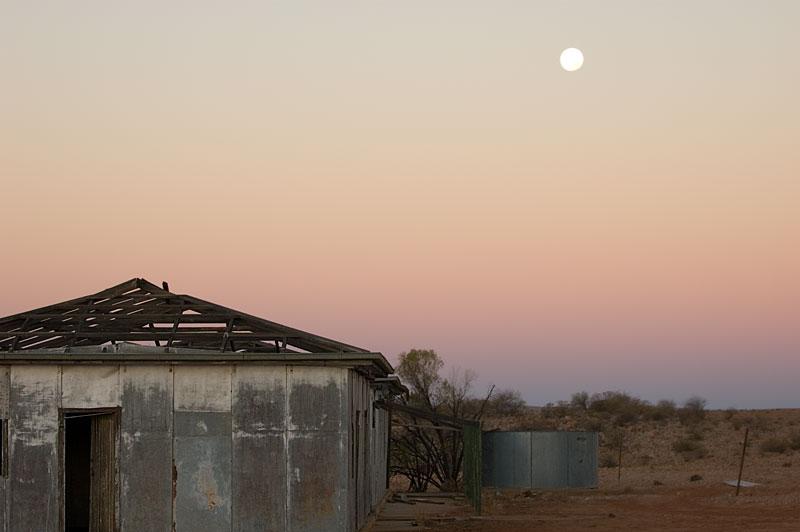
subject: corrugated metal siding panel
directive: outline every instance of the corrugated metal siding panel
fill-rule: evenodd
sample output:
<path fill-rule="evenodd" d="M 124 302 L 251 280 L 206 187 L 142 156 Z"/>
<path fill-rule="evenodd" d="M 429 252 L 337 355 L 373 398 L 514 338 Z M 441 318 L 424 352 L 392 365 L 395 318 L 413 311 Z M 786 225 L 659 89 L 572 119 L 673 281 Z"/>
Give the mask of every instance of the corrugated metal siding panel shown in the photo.
<path fill-rule="evenodd" d="M 73 366 L 65 365 L 62 369 L 62 408 L 106 408 L 120 406 L 120 374 L 119 366 L 104 365 L 100 366 L 89 366 L 83 365 Z"/>
<path fill-rule="evenodd" d="M 531 463 L 532 467 L 531 480 L 531 488 L 560 488 L 568 486 L 568 447 L 561 434 L 554 432 L 533 432 L 531 438 Z"/>
<path fill-rule="evenodd" d="M 287 380 L 289 393 L 288 430 L 288 496 L 287 531 L 342 532 L 348 530 L 348 410 L 348 381 L 346 368 L 290 366 Z"/>
<path fill-rule="evenodd" d="M 10 366 L 0 366 L 0 417 L 4 419 L 8 419 L 9 407 L 10 381 Z"/>
<path fill-rule="evenodd" d="M 569 487 L 594 488 L 598 487 L 598 440 L 597 433 L 591 432 L 582 432 L 580 433 L 568 433 L 569 455 L 569 474 L 568 483 Z"/>
<path fill-rule="evenodd" d="M 231 382 L 232 366 L 183 366 L 179 365 L 174 367 L 174 411 L 207 412 L 231 412 Z"/>
<path fill-rule="evenodd" d="M 58 479 L 59 466 L 57 448 L 61 391 L 60 367 L 56 366 L 11 366 L 9 404 L 10 418 L 9 481 L 9 530 L 50 532 L 57 529 L 59 520 Z"/>
<path fill-rule="evenodd" d="M 120 377 L 122 389 L 121 398 L 122 407 L 120 433 L 120 522 L 121 532 L 172 532 L 172 420 L 173 374 L 170 368 L 162 366 L 126 366 L 121 369 Z"/>
<path fill-rule="evenodd" d="M 286 434 L 286 383 L 287 369 L 283 366 L 239 366 L 234 374 L 232 415 L 233 429 L 233 530 L 243 532 L 286 531 L 287 463 Z"/>
<path fill-rule="evenodd" d="M 8 420 L 9 415 L 10 374 L 10 369 L 7 365 L 0 367 L 0 418 Z M 0 477 L 0 532 L 7 532 L 7 502 L 8 493 L 7 486 L 9 481 L 8 477 Z M 4 447 L 3 452 L 7 455 L 8 451 L 7 447 L 9 440 L 8 436 L 6 435 L 3 442 Z M 0 453 L 0 461 L 5 458 Z M 0 437 L 4 437 L 1 433 Z"/>
<path fill-rule="evenodd" d="M 231 414 L 224 412 L 174 412 L 174 448 L 176 480 L 174 507 L 175 532 L 219 532 L 231 530 Z"/>
<path fill-rule="evenodd" d="M 543 488 L 548 489 L 574 487 L 579 488 L 597 488 L 597 434 L 592 432 L 488 432 L 483 435 L 484 451 L 483 469 L 485 476 L 483 485 L 501 488 Z"/>
<path fill-rule="evenodd" d="M 514 488 L 531 487 L 531 432 L 488 432 L 483 435 L 483 483 L 488 486 Z"/>

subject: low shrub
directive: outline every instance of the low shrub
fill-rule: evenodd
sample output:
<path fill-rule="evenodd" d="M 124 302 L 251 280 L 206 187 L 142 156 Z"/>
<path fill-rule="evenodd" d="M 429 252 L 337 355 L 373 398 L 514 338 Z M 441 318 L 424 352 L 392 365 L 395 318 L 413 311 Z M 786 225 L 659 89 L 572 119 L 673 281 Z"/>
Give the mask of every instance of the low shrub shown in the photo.
<path fill-rule="evenodd" d="M 618 463 L 616 457 L 610 454 L 607 454 L 600 459 L 600 467 L 607 468 L 614 468 L 618 467 Z"/>
<path fill-rule="evenodd" d="M 677 453 L 682 453 L 692 451 L 698 448 L 699 446 L 696 442 L 688 439 L 681 439 L 672 444 L 673 450 Z"/>
<path fill-rule="evenodd" d="M 761 445 L 761 451 L 765 453 L 773 453 L 782 454 L 786 452 L 789 447 L 789 445 L 786 441 L 775 438 L 769 438 L 771 439 L 764 440 Z"/>
<path fill-rule="evenodd" d="M 706 416 L 705 405 L 706 407 L 706 400 L 698 396 L 694 396 L 687 400 L 682 408 L 678 410 L 678 417 L 681 423 L 685 425 L 697 424 L 703 421 Z"/>
<path fill-rule="evenodd" d="M 686 462 L 698 460 L 703 458 L 708 455 L 708 449 L 700 444 L 698 447 L 691 451 L 685 452 L 681 454 Z"/>
<path fill-rule="evenodd" d="M 688 439 L 679 439 L 673 445 L 673 450 L 680 455 L 687 461 L 694 461 L 705 457 L 708 453 L 708 451 L 705 447 L 694 440 Z"/>

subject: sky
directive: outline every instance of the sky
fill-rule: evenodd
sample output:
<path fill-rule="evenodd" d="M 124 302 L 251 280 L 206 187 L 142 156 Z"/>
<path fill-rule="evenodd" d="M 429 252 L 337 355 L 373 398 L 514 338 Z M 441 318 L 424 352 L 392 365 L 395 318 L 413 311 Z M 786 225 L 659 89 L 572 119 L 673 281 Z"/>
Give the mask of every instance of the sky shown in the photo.
<path fill-rule="evenodd" d="M 383 353 L 391 362 L 409 348 L 434 348 L 448 365 L 477 371 L 476 394 L 492 385 L 519 390 L 530 405 L 569 399 L 572 392 L 621 390 L 651 401 L 703 396 L 714 409 L 800 407 L 800 95 L 800 3 L 793 0 L 416 1 L 168 2 L 0 1 L 0 317 L 77 297 L 138 277 L 265 318 Z M 558 56 L 567 47 L 581 48 L 586 62 L 576 73 L 562 70 Z"/>

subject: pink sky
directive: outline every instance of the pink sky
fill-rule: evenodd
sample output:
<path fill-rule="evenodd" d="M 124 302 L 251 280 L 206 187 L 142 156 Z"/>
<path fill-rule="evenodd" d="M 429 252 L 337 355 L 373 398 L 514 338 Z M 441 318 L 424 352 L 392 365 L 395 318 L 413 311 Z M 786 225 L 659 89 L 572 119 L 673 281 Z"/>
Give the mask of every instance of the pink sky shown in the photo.
<path fill-rule="evenodd" d="M 412 347 L 435 348 L 449 365 L 476 369 L 481 392 L 489 383 L 518 390 L 534 405 L 568 398 L 573 391 L 625 390 L 652 401 L 702 395 L 715 407 L 799 407 L 800 350 L 800 129 L 799 5 L 791 0 L 762 3 L 700 0 L 691 2 L 440 2 L 347 2 L 239 3 L 205 2 L 111 6 L 103 2 L 18 4 L 0 7 L 0 191 L 4 237 L 0 249 L 0 316 L 94 292 L 135 276 L 169 281 L 172 289 L 384 353 L 391 360 Z M 583 49 L 585 65 L 569 74 L 557 65 L 560 52 L 571 45 Z"/>

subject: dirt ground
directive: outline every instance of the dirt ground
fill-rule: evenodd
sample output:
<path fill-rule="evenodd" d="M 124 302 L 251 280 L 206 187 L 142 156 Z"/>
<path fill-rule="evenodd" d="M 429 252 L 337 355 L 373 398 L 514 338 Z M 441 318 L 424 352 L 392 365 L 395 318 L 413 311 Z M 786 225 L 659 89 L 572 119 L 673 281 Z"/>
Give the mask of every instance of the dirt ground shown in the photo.
<path fill-rule="evenodd" d="M 800 450 L 787 450 L 781 454 L 763 452 L 758 445 L 771 435 L 787 433 L 796 426 L 800 411 L 761 411 L 767 422 L 748 448 L 742 480 L 759 483 L 753 487 L 741 488 L 739 496 L 735 496 L 736 488 L 723 484 L 727 479 L 736 481 L 741 453 L 742 427 L 726 422 L 723 413 L 713 413 L 705 429 L 703 442 L 710 452 L 701 459 L 686 460 L 665 444 L 682 435 L 683 428 L 671 427 L 645 431 L 630 447 L 628 460 L 631 466 L 622 468 L 619 483 L 617 468 L 600 468 L 599 473 L 599 488 L 591 490 L 484 490 L 484 514 L 478 518 L 465 505 L 451 521 L 438 520 L 435 515 L 420 516 L 426 530 L 505 532 L 529 531 L 562 532 L 580 530 L 603 531 L 726 531 L 785 531 L 800 532 Z M 601 454 L 610 450 L 601 448 Z"/>
<path fill-rule="evenodd" d="M 419 516 L 428 530 L 506 532 L 529 531 L 562 532 L 579 530 L 608 531 L 726 531 L 800 531 L 800 462 L 797 467 L 784 467 L 780 464 L 773 470 L 766 468 L 755 477 L 763 483 L 755 487 L 741 488 L 739 496 L 735 497 L 735 488 L 724 485 L 723 480 L 735 479 L 735 472 L 727 474 L 695 467 L 682 472 L 639 466 L 626 471 L 619 486 L 614 471 L 603 471 L 599 490 L 485 490 L 483 515 L 476 518 L 467 506 L 459 513 L 459 520 L 439 522 L 435 516 Z M 703 480 L 690 482 L 691 475 L 701 475 Z M 662 485 L 653 485 L 656 480 Z"/>

